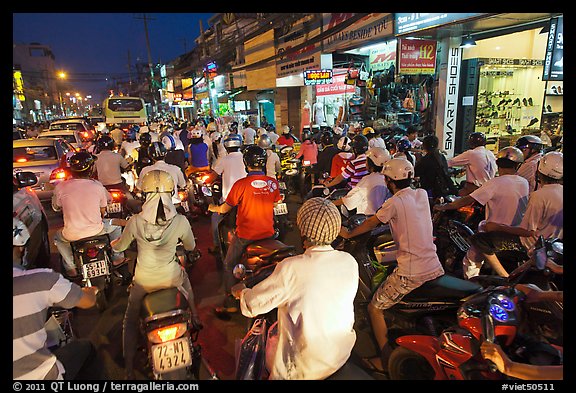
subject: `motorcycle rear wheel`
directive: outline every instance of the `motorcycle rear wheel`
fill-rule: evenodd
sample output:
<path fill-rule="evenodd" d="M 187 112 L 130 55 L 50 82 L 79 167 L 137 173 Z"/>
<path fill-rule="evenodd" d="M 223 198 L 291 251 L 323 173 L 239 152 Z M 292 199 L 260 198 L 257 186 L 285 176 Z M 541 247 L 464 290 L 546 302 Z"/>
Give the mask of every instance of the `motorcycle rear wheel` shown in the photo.
<path fill-rule="evenodd" d="M 435 374 L 433 369 L 426 359 L 419 354 L 404 347 L 398 346 L 394 350 L 390 356 L 388 363 L 388 369 L 390 380 L 433 380 Z"/>

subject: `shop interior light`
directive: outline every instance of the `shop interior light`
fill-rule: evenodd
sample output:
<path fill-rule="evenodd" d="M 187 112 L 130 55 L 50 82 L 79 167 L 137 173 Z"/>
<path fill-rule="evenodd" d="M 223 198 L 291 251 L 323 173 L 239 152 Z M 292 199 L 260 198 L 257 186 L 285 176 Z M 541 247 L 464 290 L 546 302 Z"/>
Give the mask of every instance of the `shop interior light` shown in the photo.
<path fill-rule="evenodd" d="M 464 47 L 466 48 L 474 46 L 476 46 L 476 42 L 472 36 L 470 35 L 466 35 L 462 40 L 460 47 Z"/>

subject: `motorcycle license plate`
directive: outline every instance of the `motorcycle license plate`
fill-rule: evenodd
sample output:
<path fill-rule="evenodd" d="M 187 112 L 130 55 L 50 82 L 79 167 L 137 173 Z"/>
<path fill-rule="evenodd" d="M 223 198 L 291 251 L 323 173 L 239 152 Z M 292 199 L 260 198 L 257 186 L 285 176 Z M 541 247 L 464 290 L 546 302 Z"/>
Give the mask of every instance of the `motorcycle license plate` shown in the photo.
<path fill-rule="evenodd" d="M 183 201 L 182 200 L 181 205 L 183 208 L 185 212 L 189 212 L 189 210 L 188 201 Z"/>
<path fill-rule="evenodd" d="M 274 208 L 274 214 L 277 215 L 283 215 L 288 214 L 287 205 L 286 203 L 278 203 Z"/>
<path fill-rule="evenodd" d="M 113 203 L 109 203 L 107 206 L 107 213 L 118 213 L 122 212 L 122 207 L 121 203 L 115 202 Z"/>
<path fill-rule="evenodd" d="M 83 274 L 85 278 L 92 278 L 97 277 L 108 274 L 108 266 L 105 260 L 99 260 L 101 261 L 92 262 L 83 264 L 82 269 L 83 267 Z"/>
<path fill-rule="evenodd" d="M 189 342 L 187 336 L 179 339 L 159 344 L 153 345 L 151 349 L 152 350 L 153 366 L 155 373 L 164 373 L 181 368 L 189 366 L 192 364 L 192 360 Z"/>
<path fill-rule="evenodd" d="M 281 190 L 285 190 L 287 189 L 286 186 L 285 182 L 279 182 L 279 189 Z"/>

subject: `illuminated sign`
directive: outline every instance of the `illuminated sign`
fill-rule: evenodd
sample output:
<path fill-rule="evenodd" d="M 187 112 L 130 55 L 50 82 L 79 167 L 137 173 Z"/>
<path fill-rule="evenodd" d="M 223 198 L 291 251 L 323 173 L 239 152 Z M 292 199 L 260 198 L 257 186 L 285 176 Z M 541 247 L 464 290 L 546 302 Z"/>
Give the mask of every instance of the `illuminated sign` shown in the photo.
<path fill-rule="evenodd" d="M 395 16 L 394 33 L 395 35 L 408 33 L 428 28 L 435 27 L 446 24 L 477 17 L 486 13 L 396 13 Z"/>
<path fill-rule="evenodd" d="M 553 80 L 562 81 L 563 79 L 563 17 L 551 19 L 547 43 L 543 74 L 542 80 L 549 81 L 555 81 Z"/>
<path fill-rule="evenodd" d="M 333 79 L 332 76 L 332 70 L 326 69 L 321 70 L 304 70 L 304 85 L 331 84 Z"/>

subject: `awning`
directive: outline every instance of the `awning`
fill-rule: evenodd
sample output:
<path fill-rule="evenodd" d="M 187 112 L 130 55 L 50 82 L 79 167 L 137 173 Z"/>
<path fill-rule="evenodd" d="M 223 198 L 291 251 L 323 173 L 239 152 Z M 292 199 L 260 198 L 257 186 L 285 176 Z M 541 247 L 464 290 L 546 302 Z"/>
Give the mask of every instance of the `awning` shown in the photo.
<path fill-rule="evenodd" d="M 256 94 L 257 96 L 257 91 L 244 91 L 234 96 L 233 99 L 236 101 L 256 101 L 257 99 Z"/>

